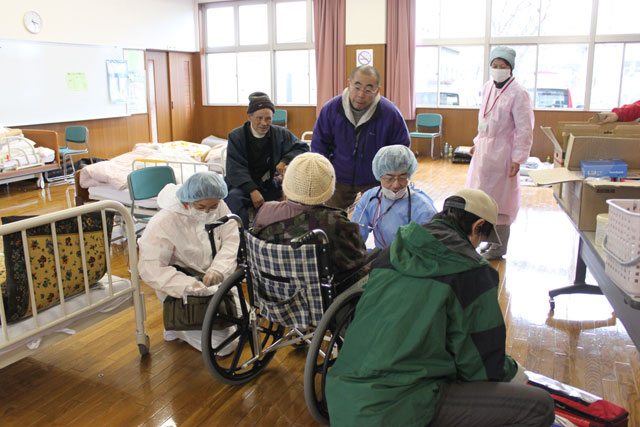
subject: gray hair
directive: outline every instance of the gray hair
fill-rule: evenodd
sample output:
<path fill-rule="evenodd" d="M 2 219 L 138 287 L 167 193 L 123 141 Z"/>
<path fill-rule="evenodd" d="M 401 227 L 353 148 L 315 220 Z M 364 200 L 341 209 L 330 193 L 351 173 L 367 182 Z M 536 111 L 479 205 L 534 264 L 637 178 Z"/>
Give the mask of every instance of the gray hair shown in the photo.
<path fill-rule="evenodd" d="M 377 83 L 378 87 L 380 85 L 380 81 L 381 79 L 380 74 L 376 68 L 371 65 L 362 65 L 357 67 L 355 67 L 350 76 L 350 80 L 354 79 L 356 73 L 360 72 L 362 74 L 370 76 L 375 76 Z"/>

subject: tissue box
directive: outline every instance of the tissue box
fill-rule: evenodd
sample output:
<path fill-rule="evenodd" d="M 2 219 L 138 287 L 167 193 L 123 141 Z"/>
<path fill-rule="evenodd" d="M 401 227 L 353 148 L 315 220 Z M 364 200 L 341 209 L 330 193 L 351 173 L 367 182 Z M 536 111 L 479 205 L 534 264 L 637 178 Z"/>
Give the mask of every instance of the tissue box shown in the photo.
<path fill-rule="evenodd" d="M 627 177 L 627 163 L 620 159 L 612 159 L 608 160 L 581 160 L 581 172 L 585 178 L 594 177 Z"/>

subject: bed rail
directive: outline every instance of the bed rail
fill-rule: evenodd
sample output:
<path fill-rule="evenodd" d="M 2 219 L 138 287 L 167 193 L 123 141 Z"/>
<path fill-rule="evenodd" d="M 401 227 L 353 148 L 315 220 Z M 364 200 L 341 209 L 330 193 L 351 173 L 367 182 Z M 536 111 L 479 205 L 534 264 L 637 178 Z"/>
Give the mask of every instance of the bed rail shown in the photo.
<path fill-rule="evenodd" d="M 125 295 L 131 294 L 135 313 L 136 327 L 136 340 L 142 355 L 148 352 L 149 340 L 144 331 L 145 310 L 143 295 L 141 291 L 137 266 L 137 252 L 135 244 L 128 244 L 128 252 L 130 272 L 130 286 L 120 291 L 114 291 L 111 264 L 110 244 L 107 232 L 106 211 L 113 211 L 123 219 L 128 242 L 135 242 L 134 223 L 130 213 L 121 203 L 113 201 L 101 201 L 27 219 L 0 226 L 0 236 L 18 232 L 21 233 L 24 258 L 25 262 L 34 328 L 28 331 L 15 336 L 9 336 L 4 300 L 0 297 L 0 311 L 1 329 L 4 341 L 0 343 L 0 352 L 6 348 L 26 341 L 52 328 L 61 328 L 72 319 L 93 311 L 97 308 Z M 72 313 L 68 313 L 62 282 L 60 267 L 60 256 L 57 243 L 53 245 L 59 301 L 62 315 L 54 320 L 41 324 L 35 298 L 34 285 L 29 253 L 29 245 L 26 230 L 38 226 L 50 224 L 52 241 L 57 242 L 55 222 L 75 217 L 78 224 L 78 234 L 84 281 L 84 297 L 79 294 L 75 298 L 85 298 L 86 306 L 77 310 Z M 84 242 L 84 232 L 82 228 L 81 215 L 99 211 L 101 215 L 108 292 L 108 297 L 96 301 L 92 301 Z"/>

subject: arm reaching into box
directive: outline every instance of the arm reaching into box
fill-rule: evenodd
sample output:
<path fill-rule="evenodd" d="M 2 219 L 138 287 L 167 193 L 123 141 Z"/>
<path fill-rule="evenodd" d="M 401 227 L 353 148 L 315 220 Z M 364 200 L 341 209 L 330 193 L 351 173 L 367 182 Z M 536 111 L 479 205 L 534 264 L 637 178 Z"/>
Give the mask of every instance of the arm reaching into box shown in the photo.
<path fill-rule="evenodd" d="M 621 107 L 612 109 L 612 112 L 598 114 L 597 117 L 599 119 L 598 124 L 603 124 L 610 123 L 618 121 L 625 122 L 632 121 L 636 120 L 640 118 L 640 100 L 633 103 L 625 105 Z"/>

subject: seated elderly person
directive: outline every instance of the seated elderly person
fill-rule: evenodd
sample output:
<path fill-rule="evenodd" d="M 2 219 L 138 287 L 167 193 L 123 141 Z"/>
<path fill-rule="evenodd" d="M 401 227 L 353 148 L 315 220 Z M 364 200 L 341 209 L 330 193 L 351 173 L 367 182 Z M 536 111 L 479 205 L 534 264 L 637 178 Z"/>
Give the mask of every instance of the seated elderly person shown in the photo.
<path fill-rule="evenodd" d="M 229 194 L 225 200 L 231 211 L 239 216 L 242 220 L 246 229 L 249 224 L 249 208 L 259 209 L 265 201 L 281 200 L 282 192 L 280 182 L 276 178 L 276 174 L 284 175 L 287 166 L 296 155 L 309 151 L 308 144 L 301 142 L 288 130 L 282 127 L 270 125 L 276 108 L 267 95 L 261 92 L 254 92 L 249 97 L 249 105 L 247 111 L 248 121 L 242 126 L 231 131 L 228 136 L 226 167 L 226 180 L 229 186 Z"/>
<path fill-rule="evenodd" d="M 368 236 L 373 233 L 376 248 L 385 248 L 392 243 L 399 227 L 413 221 L 422 224 L 429 222 L 437 212 L 432 200 L 426 193 L 409 185 L 409 181 L 418 168 L 418 164 L 414 155 L 409 148 L 403 145 L 392 145 L 381 148 L 376 154 L 373 160 L 372 167 L 375 178 L 380 181 L 380 186 L 374 187 L 363 193 L 353 212 L 351 220 L 359 224 L 363 240 L 367 241 Z"/>
<path fill-rule="evenodd" d="M 393 243 L 381 251 L 373 264 L 366 287 L 357 305 L 355 316 L 348 328 L 339 354 L 326 379 L 326 397 L 332 426 L 385 426 L 389 425 L 458 426 L 550 426 L 554 419 L 554 402 L 546 391 L 525 384 L 528 378 L 516 361 L 506 354 L 506 327 L 498 300 L 499 275 L 476 250 L 481 241 L 499 242 L 495 230 L 498 214 L 497 203 L 480 189 L 465 189 L 446 199 L 443 210 L 429 224 L 419 225 L 414 222 L 400 228 Z"/>
<path fill-rule="evenodd" d="M 335 187 L 335 173 L 332 165 L 324 156 L 314 153 L 306 153 L 296 157 L 289 165 L 283 181 L 283 190 L 286 197 L 285 201 L 265 203 L 257 213 L 252 234 L 259 238 L 274 243 L 285 243 L 311 230 L 319 228 L 326 232 L 330 243 L 330 258 L 335 270 L 336 281 L 340 281 L 362 267 L 366 261 L 366 250 L 357 225 L 349 221 L 345 211 L 323 205 L 333 195 Z"/>
<path fill-rule="evenodd" d="M 211 295 L 214 290 L 207 287 L 219 284 L 236 270 L 239 244 L 239 233 L 234 221 L 229 222 L 213 230 L 213 242 L 204 226 L 231 212 L 222 199 L 227 195 L 227 187 L 221 176 L 213 172 L 199 172 L 188 178 L 183 185 L 168 184 L 158 195 L 158 204 L 162 210 L 152 217 L 139 241 L 139 259 L 138 266 L 140 277 L 155 290 L 162 303 L 167 295 L 178 298 L 188 295 Z M 165 340 L 171 341 L 179 338 L 201 351 L 201 331 L 164 331 Z M 229 330 L 216 331 L 213 336 L 214 346 L 228 336 Z"/>

